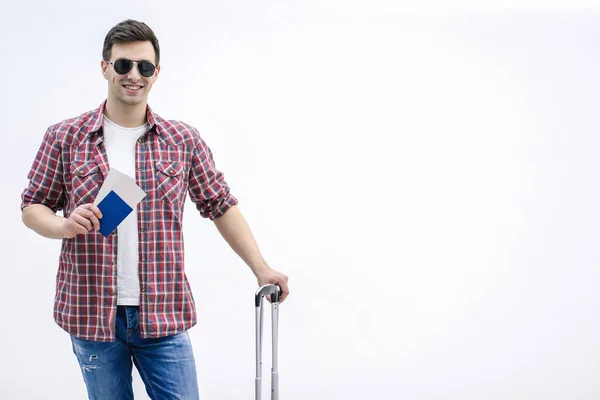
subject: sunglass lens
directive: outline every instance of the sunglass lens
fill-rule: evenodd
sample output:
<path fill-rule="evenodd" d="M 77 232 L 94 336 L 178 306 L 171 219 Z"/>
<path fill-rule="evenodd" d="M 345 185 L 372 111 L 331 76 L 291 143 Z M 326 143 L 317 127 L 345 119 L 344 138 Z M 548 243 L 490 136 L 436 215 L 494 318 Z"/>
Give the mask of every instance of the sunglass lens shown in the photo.
<path fill-rule="evenodd" d="M 149 77 L 153 75 L 155 70 L 155 66 L 151 63 L 147 61 L 140 61 L 138 64 L 139 71 L 141 75 L 145 77 Z"/>
<path fill-rule="evenodd" d="M 132 69 L 133 63 L 132 61 L 124 59 L 119 59 L 114 62 L 114 67 L 115 71 L 119 74 L 125 74 L 129 72 Z"/>

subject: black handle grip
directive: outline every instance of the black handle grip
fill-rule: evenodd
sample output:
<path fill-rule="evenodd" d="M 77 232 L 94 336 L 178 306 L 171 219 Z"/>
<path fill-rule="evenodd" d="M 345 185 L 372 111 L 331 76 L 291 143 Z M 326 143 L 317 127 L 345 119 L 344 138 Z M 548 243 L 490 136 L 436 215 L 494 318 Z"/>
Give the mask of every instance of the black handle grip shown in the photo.
<path fill-rule="evenodd" d="M 261 299 L 264 296 L 271 295 L 271 302 L 279 302 L 281 289 L 278 285 L 270 284 L 261 286 L 256 292 L 255 297 L 255 307 L 259 307 Z"/>

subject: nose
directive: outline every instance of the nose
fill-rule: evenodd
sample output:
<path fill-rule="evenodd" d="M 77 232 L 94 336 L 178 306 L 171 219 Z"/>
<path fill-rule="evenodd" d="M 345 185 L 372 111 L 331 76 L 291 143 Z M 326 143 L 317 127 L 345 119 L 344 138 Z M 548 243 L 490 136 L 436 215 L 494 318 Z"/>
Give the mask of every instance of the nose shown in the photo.
<path fill-rule="evenodd" d="M 137 82 L 141 79 L 141 75 L 139 74 L 137 62 L 134 62 L 133 65 L 132 69 L 127 73 L 127 79 L 131 81 L 133 83 Z"/>

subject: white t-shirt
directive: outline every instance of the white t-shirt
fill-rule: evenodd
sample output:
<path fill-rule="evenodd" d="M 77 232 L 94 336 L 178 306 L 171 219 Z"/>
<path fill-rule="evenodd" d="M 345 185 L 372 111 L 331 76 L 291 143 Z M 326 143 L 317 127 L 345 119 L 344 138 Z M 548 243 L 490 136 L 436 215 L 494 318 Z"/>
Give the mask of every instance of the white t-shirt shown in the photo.
<path fill-rule="evenodd" d="M 118 305 L 139 305 L 140 288 L 138 266 L 139 260 L 138 237 L 138 221 L 136 209 L 117 227 L 117 285 Z M 147 131 L 147 124 L 134 128 L 127 128 L 119 126 L 104 116 L 104 137 L 109 166 L 129 176 L 135 180 L 135 148 L 137 139 Z"/>

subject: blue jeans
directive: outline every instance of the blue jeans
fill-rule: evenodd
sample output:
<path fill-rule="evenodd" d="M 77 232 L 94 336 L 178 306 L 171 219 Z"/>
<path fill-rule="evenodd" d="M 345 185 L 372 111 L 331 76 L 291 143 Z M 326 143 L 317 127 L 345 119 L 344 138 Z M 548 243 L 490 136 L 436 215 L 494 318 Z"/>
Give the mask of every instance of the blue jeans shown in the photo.
<path fill-rule="evenodd" d="M 71 336 L 74 351 L 80 365 L 90 400 L 133 400 L 132 377 L 132 363 L 134 363 L 145 385 L 147 392 L 151 399 L 170 400 L 198 400 L 199 396 L 195 362 L 191 344 L 187 332 L 156 339 L 141 339 L 139 331 L 139 306 L 118 306 L 116 324 L 116 342 L 98 342 L 83 340 Z"/>

